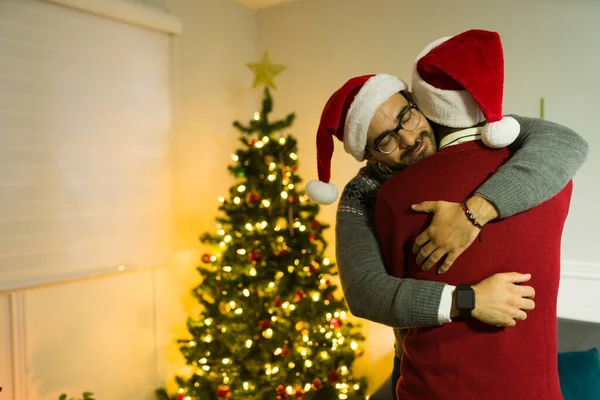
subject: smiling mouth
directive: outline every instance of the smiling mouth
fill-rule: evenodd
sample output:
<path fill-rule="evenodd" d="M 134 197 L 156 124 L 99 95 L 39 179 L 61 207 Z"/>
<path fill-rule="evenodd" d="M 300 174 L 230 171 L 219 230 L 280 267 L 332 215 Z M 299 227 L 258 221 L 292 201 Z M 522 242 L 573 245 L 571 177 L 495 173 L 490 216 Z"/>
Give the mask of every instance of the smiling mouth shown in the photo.
<path fill-rule="evenodd" d="M 423 140 L 421 140 L 419 146 L 414 150 L 410 152 L 410 156 L 413 157 L 419 155 L 423 150 L 425 146 L 425 141 Z"/>

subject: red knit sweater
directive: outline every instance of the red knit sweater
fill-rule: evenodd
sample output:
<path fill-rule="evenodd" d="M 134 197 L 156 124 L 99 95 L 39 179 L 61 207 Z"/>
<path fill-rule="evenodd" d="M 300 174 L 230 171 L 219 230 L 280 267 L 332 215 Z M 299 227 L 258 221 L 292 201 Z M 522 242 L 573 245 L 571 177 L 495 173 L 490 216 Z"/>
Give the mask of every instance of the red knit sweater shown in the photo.
<path fill-rule="evenodd" d="M 458 259 L 446 274 L 436 275 L 437 265 L 428 272 L 422 272 L 411 249 L 415 238 L 429 225 L 431 215 L 412 212 L 409 205 L 429 200 L 463 201 L 511 156 L 507 149 L 491 150 L 476 141 L 445 148 L 390 179 L 381 187 L 376 208 L 376 225 L 386 265 L 393 276 L 441 281 L 454 285 L 465 283 L 474 284 L 496 273 L 513 271 L 533 274 L 528 284 L 536 289 L 536 308 L 528 313 L 527 319 L 510 328 L 496 328 L 472 319 L 457 319 L 443 326 L 428 328 L 411 328 L 404 340 L 404 352 L 401 367 L 402 376 L 397 388 L 399 400 L 445 400 L 449 399 L 474 400 L 529 400 L 534 399 L 555 400 L 562 399 L 557 370 L 556 302 L 559 283 L 561 237 L 569 206 L 572 189 L 571 182 L 554 198 L 530 210 L 507 219 L 489 223 L 483 229 L 483 242 L 475 241 Z"/>

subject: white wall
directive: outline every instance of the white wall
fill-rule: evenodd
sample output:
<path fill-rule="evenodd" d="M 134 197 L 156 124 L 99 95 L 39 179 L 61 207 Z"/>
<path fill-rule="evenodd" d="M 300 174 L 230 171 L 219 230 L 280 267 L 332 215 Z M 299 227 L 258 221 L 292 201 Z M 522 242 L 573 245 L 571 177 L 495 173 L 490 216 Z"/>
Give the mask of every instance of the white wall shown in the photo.
<path fill-rule="evenodd" d="M 269 49 L 276 61 L 290 66 L 279 82 L 280 90 L 276 98 L 279 111 L 295 110 L 298 116 L 294 131 L 299 138 L 300 173 L 307 180 L 316 176 L 315 135 L 321 111 L 329 95 L 349 78 L 360 74 L 385 72 L 409 79 L 413 59 L 424 46 L 435 39 L 473 28 L 495 30 L 500 33 L 505 47 L 506 69 L 505 112 L 538 117 L 540 97 L 544 96 L 546 104 L 546 118 L 573 128 L 589 142 L 591 151 L 587 162 L 575 178 L 575 190 L 563 242 L 564 269 L 577 272 L 582 270 L 581 262 L 588 262 L 582 278 L 565 278 L 561 287 L 559 313 L 565 315 L 576 313 L 578 317 L 594 320 L 600 319 L 600 311 L 589 302 L 600 303 L 599 281 L 589 285 L 588 299 L 578 295 L 579 281 L 593 275 L 600 269 L 600 248 L 597 244 L 600 216 L 595 205 L 600 192 L 597 175 L 600 171 L 600 137 L 596 134 L 598 107 L 596 99 L 600 89 L 600 54 L 597 50 L 600 37 L 600 3 L 589 1 L 557 1 L 511 0 L 492 2 L 472 0 L 445 1 L 437 0 L 409 1 L 385 0 L 359 1 L 335 0 L 304 0 L 259 11 L 259 50 Z M 370 342 L 366 356 L 359 365 L 369 372 L 371 384 L 377 384 L 392 367 L 383 355 L 391 352 L 391 330 L 373 325 L 366 332 Z M 356 172 L 359 166 L 352 158 L 345 154 L 340 143 L 336 143 L 331 179 L 341 188 Z M 328 222 L 334 223 L 335 206 L 325 207 L 323 214 Z M 328 237 L 333 244 L 333 230 Z"/>
<path fill-rule="evenodd" d="M 243 64 L 256 59 L 256 13 L 230 1 L 171 0 L 164 6 L 183 19 L 184 33 L 166 44 L 171 48 L 170 66 L 171 72 L 174 125 L 166 151 L 170 153 L 172 187 L 172 212 L 177 223 L 161 229 L 174 243 L 173 262 L 169 268 L 146 269 L 24 290 L 0 296 L 0 376 L 1 398 L 9 400 L 55 400 L 62 391 L 75 396 L 85 390 L 93 391 L 98 399 L 153 399 L 154 390 L 172 378 L 183 362 L 174 341 L 186 333 L 184 323 L 196 304 L 188 294 L 198 278 L 194 268 L 202 251 L 196 239 L 199 234 L 214 227 L 217 192 L 224 193 L 228 187 L 226 164 L 236 139 L 230 124 L 233 120 L 254 113 L 255 100 L 249 89 L 252 76 Z M 57 10 L 70 15 L 76 11 L 35 0 L 27 0 L 27 11 L 20 14 L 19 27 L 29 20 L 61 24 L 60 16 L 52 18 Z M 0 0 L 0 23 L 13 25 L 18 21 L 9 13 L 26 0 Z M 88 24 L 122 24 L 82 13 L 77 21 L 84 31 Z M 65 71 L 73 67 L 66 57 L 56 67 Z M 144 3 L 162 7 L 164 1 L 144 0 Z M 5 129 L 1 138 L 8 138 L 16 133 Z M 113 36 L 112 41 L 127 40 L 123 34 Z M 122 30 L 142 28 L 124 26 Z M 151 69 L 140 67 L 140 73 Z"/>

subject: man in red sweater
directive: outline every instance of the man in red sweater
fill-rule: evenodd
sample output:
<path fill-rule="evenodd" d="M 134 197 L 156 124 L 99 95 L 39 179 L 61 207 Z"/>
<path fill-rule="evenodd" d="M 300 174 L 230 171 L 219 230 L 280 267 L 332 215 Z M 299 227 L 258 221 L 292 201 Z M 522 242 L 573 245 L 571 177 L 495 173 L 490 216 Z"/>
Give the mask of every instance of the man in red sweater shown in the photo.
<path fill-rule="evenodd" d="M 514 123 L 501 115 L 503 78 L 502 50 L 498 34 L 477 31 L 434 42 L 418 58 L 413 75 L 413 93 L 427 118 L 440 125 L 437 129 L 440 150 L 390 179 L 381 186 L 376 208 L 376 226 L 386 266 L 393 276 L 441 281 L 457 287 L 454 293 L 453 323 L 437 327 L 410 329 L 405 338 L 400 380 L 397 387 L 398 399 L 525 400 L 533 399 L 562 400 L 557 369 L 556 305 L 560 274 L 560 252 L 562 231 L 569 207 L 572 189 L 571 182 L 555 197 L 535 208 L 511 218 L 488 224 L 481 230 L 480 241 L 473 244 L 447 273 L 439 276 L 434 269 L 423 272 L 412 250 L 415 239 L 428 225 L 428 215 L 412 212 L 411 205 L 433 199 L 462 202 L 512 155 L 506 147 L 492 150 L 480 141 L 482 135 L 501 147 L 502 137 L 515 128 Z M 480 323 L 469 315 L 477 310 L 477 294 L 470 285 L 496 273 L 512 271 L 517 265 L 526 266 L 532 276 L 528 284 L 536 288 L 536 308 L 527 314 L 527 319 L 511 329 L 497 328 Z M 478 227 L 482 226 L 465 203 L 465 217 Z M 382 110 L 397 115 L 403 110 L 387 110 L 384 103 Z M 477 64 L 486 65 L 477 72 Z"/>

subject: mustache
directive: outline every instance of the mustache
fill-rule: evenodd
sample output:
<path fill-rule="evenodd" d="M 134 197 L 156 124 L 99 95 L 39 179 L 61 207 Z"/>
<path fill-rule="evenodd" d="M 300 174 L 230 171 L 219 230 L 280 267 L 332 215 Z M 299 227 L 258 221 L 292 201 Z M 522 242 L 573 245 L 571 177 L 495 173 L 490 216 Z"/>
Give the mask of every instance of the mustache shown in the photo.
<path fill-rule="evenodd" d="M 410 147 L 405 149 L 402 153 L 400 159 L 403 160 L 410 157 L 421 145 L 427 138 L 429 134 L 426 129 L 420 133 L 420 134 L 418 139 L 416 140 L 414 145 Z"/>

